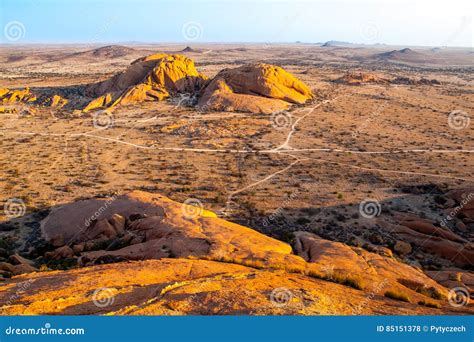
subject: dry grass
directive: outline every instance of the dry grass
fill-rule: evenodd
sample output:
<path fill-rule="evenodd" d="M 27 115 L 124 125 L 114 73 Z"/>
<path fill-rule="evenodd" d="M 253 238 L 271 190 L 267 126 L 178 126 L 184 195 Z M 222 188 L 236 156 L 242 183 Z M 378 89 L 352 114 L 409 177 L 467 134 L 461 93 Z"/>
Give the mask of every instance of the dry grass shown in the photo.
<path fill-rule="evenodd" d="M 338 272 L 333 272 L 329 274 L 325 274 L 314 270 L 307 271 L 308 276 L 315 278 L 333 282 L 354 288 L 355 289 L 361 290 L 365 289 L 366 285 L 362 278 L 358 276 L 350 275 L 344 273 Z"/>
<path fill-rule="evenodd" d="M 439 303 L 426 301 L 422 300 L 417 302 L 419 303 L 417 304 L 422 305 L 427 307 L 436 308 L 441 308 L 441 305 Z"/>
<path fill-rule="evenodd" d="M 390 291 L 386 291 L 384 295 L 385 297 L 401 301 L 409 303 L 411 302 L 409 297 L 404 293 L 396 290 L 388 290 Z"/>

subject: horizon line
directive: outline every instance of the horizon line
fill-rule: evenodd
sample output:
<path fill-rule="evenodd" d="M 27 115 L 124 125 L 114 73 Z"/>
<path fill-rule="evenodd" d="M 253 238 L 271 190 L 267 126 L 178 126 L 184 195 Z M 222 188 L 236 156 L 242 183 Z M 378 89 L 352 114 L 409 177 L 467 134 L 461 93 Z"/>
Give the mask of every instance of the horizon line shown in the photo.
<path fill-rule="evenodd" d="M 1 43 L 0 48 L 6 46 L 11 47 L 15 46 L 42 45 L 87 45 L 102 46 L 125 45 L 185 45 L 189 46 L 194 45 L 208 45 L 212 44 L 233 45 L 237 44 L 252 45 L 309 45 L 320 46 L 330 42 L 336 43 L 335 47 L 349 47 L 351 45 L 355 46 L 378 47 L 382 46 L 389 47 L 399 47 L 442 48 L 453 48 L 474 49 L 474 46 L 464 46 L 434 45 L 418 45 L 400 44 L 378 43 L 366 44 L 368 43 L 358 43 L 334 40 L 330 40 L 322 42 L 306 42 L 302 41 L 280 42 L 268 42 L 264 41 L 252 42 L 247 41 L 225 42 L 218 41 L 212 42 L 211 41 L 205 42 L 194 42 L 186 41 L 188 42 L 171 41 L 157 42 L 135 41 L 127 41 L 81 42 L 21 42 Z M 341 46 L 337 46 L 338 43 Z M 342 46 L 344 45 L 349 45 L 349 46 Z"/>

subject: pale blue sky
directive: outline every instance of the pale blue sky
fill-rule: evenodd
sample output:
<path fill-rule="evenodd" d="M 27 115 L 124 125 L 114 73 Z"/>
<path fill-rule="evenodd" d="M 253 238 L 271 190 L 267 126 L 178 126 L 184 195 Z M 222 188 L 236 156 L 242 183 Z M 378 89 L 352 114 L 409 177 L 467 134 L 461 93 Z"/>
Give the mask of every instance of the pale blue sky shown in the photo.
<path fill-rule="evenodd" d="M 452 0 L 448 1 L 428 0 L 344 0 L 338 1 L 320 0 L 294 1 L 262 0 L 251 1 L 237 0 L 205 1 L 177 0 L 173 1 L 147 0 L 0 0 L 1 43 L 115 43 L 136 41 L 141 42 L 187 42 L 192 43 L 215 42 L 318 42 L 330 40 L 348 41 L 358 43 L 382 43 L 398 45 L 455 46 L 473 46 L 473 0 Z"/>

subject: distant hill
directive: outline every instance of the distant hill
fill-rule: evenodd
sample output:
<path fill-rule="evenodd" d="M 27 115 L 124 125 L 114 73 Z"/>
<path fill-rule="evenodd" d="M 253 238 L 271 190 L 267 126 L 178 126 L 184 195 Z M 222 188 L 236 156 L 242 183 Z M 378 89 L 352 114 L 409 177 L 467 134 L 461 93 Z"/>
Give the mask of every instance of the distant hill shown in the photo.
<path fill-rule="evenodd" d="M 116 58 L 126 56 L 137 51 L 135 49 L 120 45 L 110 45 L 106 46 L 73 54 L 76 57 L 80 56 L 84 57 L 107 58 Z"/>
<path fill-rule="evenodd" d="M 409 48 L 403 48 L 405 49 L 398 50 L 394 50 L 374 55 L 377 59 L 386 60 L 395 60 L 395 61 L 399 60 L 404 61 L 414 59 L 422 55 L 419 53 L 414 51 Z"/>
<path fill-rule="evenodd" d="M 328 41 L 321 45 L 323 47 L 351 47 L 355 44 L 352 43 L 340 41 L 330 40 L 332 41 Z"/>
<path fill-rule="evenodd" d="M 198 52 L 198 51 L 188 46 L 182 50 L 180 51 L 183 52 Z"/>

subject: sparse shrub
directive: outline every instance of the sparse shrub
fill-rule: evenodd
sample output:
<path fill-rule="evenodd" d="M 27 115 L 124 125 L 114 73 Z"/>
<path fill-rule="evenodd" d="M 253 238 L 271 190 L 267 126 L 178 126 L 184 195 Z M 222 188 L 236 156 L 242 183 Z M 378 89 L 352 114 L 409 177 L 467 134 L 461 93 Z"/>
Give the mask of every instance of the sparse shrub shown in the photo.
<path fill-rule="evenodd" d="M 343 285 L 351 287 L 355 289 L 362 290 L 365 288 L 365 284 L 361 277 L 356 276 L 352 276 L 338 272 L 327 273 L 327 274 L 317 271 L 313 270 L 309 270 L 307 273 L 308 276 L 315 278 L 333 282 Z"/>
<path fill-rule="evenodd" d="M 445 296 L 435 288 L 432 288 L 431 293 L 431 298 L 435 299 L 439 299 L 440 300 L 445 298 Z"/>
<path fill-rule="evenodd" d="M 415 291 L 428 297 L 430 297 L 434 299 L 438 299 L 439 300 L 444 298 L 445 296 L 435 288 L 433 287 L 428 288 L 424 287 L 418 287 L 420 288 L 416 288 Z"/>
<path fill-rule="evenodd" d="M 392 290 L 390 290 L 385 292 L 384 296 L 389 298 L 401 301 L 410 303 L 410 301 L 409 297 L 405 294 L 404 293 Z"/>
<path fill-rule="evenodd" d="M 230 263 L 237 264 L 253 268 L 260 269 L 264 268 L 265 266 L 264 262 L 260 260 L 244 259 L 239 258 L 235 258 L 228 256 L 214 257 L 210 256 L 212 257 L 205 257 L 202 259 L 213 261 L 217 261 L 226 263 Z"/>
<path fill-rule="evenodd" d="M 451 274 L 449 275 L 449 279 L 453 281 L 456 281 L 461 282 L 462 280 L 462 276 L 460 272 L 455 272 L 457 273 Z"/>
<path fill-rule="evenodd" d="M 325 275 L 317 271 L 309 269 L 306 273 L 307 276 L 318 279 L 325 279 Z"/>
<path fill-rule="evenodd" d="M 422 300 L 417 303 L 420 305 L 422 305 L 427 307 L 436 308 L 441 308 L 441 305 L 437 303 L 433 302 L 430 302 Z"/>
<path fill-rule="evenodd" d="M 307 225 L 305 224 L 311 223 L 311 219 L 310 221 L 308 218 L 304 217 L 300 217 L 296 220 L 296 224 L 301 225 Z"/>

